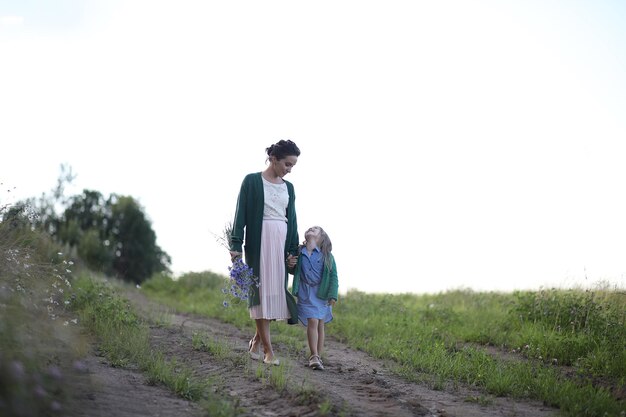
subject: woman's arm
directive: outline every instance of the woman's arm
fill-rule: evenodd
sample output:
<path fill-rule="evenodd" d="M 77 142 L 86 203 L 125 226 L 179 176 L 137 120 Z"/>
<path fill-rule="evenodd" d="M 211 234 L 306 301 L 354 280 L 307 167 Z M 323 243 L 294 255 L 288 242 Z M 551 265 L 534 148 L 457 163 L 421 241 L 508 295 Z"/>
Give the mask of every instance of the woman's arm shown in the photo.
<path fill-rule="evenodd" d="M 243 251 L 242 248 L 244 240 L 244 229 L 246 224 L 248 205 L 248 176 L 243 181 L 239 192 L 231 237 L 231 257 L 234 257 L 233 252 L 237 254 L 241 255 Z"/>

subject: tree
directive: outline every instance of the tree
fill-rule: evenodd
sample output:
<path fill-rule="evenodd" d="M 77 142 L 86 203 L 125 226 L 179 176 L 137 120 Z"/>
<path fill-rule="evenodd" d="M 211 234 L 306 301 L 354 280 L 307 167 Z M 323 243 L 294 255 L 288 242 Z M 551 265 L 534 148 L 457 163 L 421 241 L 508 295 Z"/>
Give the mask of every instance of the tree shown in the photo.
<path fill-rule="evenodd" d="M 111 206 L 112 210 L 111 221 L 111 236 L 115 246 L 115 256 L 113 262 L 113 268 L 116 273 L 126 280 L 139 283 L 156 273 L 168 270 L 172 259 L 156 243 L 156 236 L 149 221 L 145 217 L 143 211 L 132 197 L 115 197 L 115 201 Z"/>
<path fill-rule="evenodd" d="M 57 238 L 62 242 L 76 248 L 80 257 L 89 267 L 138 284 L 159 272 L 168 271 L 172 259 L 156 243 L 156 235 L 139 204 L 132 197 L 113 194 L 106 200 L 101 193 L 91 190 L 84 190 L 82 194 L 71 197 L 59 223 Z"/>
<path fill-rule="evenodd" d="M 68 206 L 64 212 L 58 230 L 58 236 L 64 243 L 68 243 L 72 246 L 77 246 L 80 242 L 82 233 L 93 229 L 99 232 L 100 239 L 103 243 L 110 232 L 107 230 L 110 207 L 110 202 L 106 200 L 99 191 L 84 190 L 83 194 L 70 197 L 67 202 Z"/>
<path fill-rule="evenodd" d="M 38 199 L 32 198 L 13 207 L 6 205 L 0 206 L 0 216 L 6 225 L 32 227 L 45 231 L 59 242 L 67 245 L 76 252 L 89 268 L 136 283 L 142 282 L 156 273 L 169 271 L 171 257 L 156 244 L 156 235 L 142 208 L 132 197 L 112 194 L 106 199 L 100 192 L 92 190 L 83 190 L 82 194 L 65 198 L 65 189 L 76 178 L 70 166 L 61 164 L 61 173 L 51 194 L 44 194 Z"/>
<path fill-rule="evenodd" d="M 112 251 L 107 248 L 106 241 L 101 241 L 99 230 L 91 228 L 81 234 L 77 247 L 78 256 L 90 267 L 99 271 L 108 272 L 112 271 L 112 264 L 113 256 Z"/>

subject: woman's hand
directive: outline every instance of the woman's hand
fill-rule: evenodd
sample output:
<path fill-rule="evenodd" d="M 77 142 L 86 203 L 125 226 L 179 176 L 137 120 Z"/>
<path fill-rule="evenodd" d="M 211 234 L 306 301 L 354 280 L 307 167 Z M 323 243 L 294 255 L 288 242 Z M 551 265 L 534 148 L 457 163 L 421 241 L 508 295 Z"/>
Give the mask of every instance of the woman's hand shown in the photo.
<path fill-rule="evenodd" d="M 332 308 L 335 305 L 336 301 L 335 299 L 332 299 L 328 300 L 328 306 L 329 304 Z"/>
<path fill-rule="evenodd" d="M 229 251 L 231 258 L 231 262 L 233 262 L 237 260 L 237 259 L 242 257 L 242 253 L 240 252 L 233 251 Z"/>

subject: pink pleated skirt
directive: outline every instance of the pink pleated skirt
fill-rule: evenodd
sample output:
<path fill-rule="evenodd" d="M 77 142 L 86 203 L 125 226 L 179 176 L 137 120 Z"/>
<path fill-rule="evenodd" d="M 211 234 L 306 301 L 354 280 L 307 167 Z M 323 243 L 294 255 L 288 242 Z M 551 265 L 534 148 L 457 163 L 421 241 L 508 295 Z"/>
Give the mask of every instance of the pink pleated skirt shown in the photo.
<path fill-rule="evenodd" d="M 281 220 L 263 220 L 261 240 L 259 280 L 259 290 L 260 304 L 249 308 L 251 319 L 268 319 L 285 320 L 291 318 L 287 305 L 285 291 L 285 251 L 284 247 L 287 231 L 287 223 Z"/>

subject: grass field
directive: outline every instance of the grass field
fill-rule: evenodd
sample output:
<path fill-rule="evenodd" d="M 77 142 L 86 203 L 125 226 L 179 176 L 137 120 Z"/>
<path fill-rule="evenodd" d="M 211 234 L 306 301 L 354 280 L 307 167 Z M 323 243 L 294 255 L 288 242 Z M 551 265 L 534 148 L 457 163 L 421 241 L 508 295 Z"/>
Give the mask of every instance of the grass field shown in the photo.
<path fill-rule="evenodd" d="M 576 416 L 618 415 L 625 409 L 624 394 L 626 379 L 626 296 L 623 290 L 602 288 L 595 291 L 550 289 L 509 293 L 489 293 L 466 291 L 451 291 L 434 295 L 413 295 L 369 294 L 353 291 L 341 298 L 334 311 L 336 319 L 327 327 L 327 333 L 355 348 L 365 351 L 375 357 L 393 359 L 397 373 L 411 380 L 422 382 L 439 389 L 464 384 L 479 387 L 488 395 L 536 399 L 561 409 L 565 415 Z M 244 304 L 223 308 L 220 289 L 224 284 L 224 277 L 209 272 L 188 274 L 175 281 L 166 276 L 155 277 L 143 285 L 143 289 L 154 298 L 179 310 L 215 317 L 253 331 L 253 326 Z M 291 326 L 275 326 L 272 331 L 276 338 L 297 349 L 303 344 L 301 329 Z"/>

